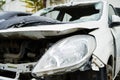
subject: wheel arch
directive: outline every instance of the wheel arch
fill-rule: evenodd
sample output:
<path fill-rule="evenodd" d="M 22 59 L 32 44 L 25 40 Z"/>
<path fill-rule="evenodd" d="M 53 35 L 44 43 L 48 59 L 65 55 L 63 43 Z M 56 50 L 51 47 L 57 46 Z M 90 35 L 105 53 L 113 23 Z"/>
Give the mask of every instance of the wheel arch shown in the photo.
<path fill-rule="evenodd" d="M 112 65 L 114 65 L 113 56 L 111 54 L 108 59 L 108 60 L 107 64 L 111 66 L 111 67 L 115 67 Z"/>

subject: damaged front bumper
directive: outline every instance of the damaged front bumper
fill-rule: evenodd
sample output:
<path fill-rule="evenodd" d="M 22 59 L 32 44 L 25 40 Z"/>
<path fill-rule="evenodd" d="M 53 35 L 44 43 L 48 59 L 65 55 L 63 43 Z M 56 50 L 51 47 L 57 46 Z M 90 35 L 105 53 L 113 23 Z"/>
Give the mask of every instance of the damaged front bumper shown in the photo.
<path fill-rule="evenodd" d="M 16 76 L 13 78 L 6 77 L 0 76 L 0 80 L 19 80 L 20 74 L 23 73 L 31 73 L 32 70 L 36 64 L 36 62 L 33 62 L 31 63 L 17 64 L 0 64 L 0 71 L 1 69 L 4 73 L 4 71 L 12 72 L 16 73 L 14 75 Z M 11 75 L 10 73 L 9 75 Z"/>
<path fill-rule="evenodd" d="M 52 70 L 47 72 L 47 71 L 42 73 L 41 75 L 43 76 L 40 76 L 45 78 L 47 76 L 51 76 L 52 73 L 53 77 L 55 75 L 59 75 L 60 76 L 62 74 L 64 75 L 69 72 L 72 73 L 71 75 L 77 76 L 76 73 L 78 74 L 79 72 L 77 71 L 81 71 L 85 73 L 86 71 L 87 75 L 89 73 L 93 74 L 94 76 L 95 74 L 96 76 L 96 72 L 94 72 L 94 73 L 90 71 L 87 71 L 91 69 L 86 70 L 88 69 L 87 68 L 88 66 L 92 68 L 93 71 L 97 71 L 98 71 L 102 72 L 103 70 L 101 69 L 104 69 L 105 65 L 106 64 L 102 63 L 102 61 L 98 59 L 95 55 L 92 55 L 92 59 L 91 63 L 88 59 L 87 61 L 88 63 L 82 65 L 82 63 L 84 63 L 83 61 L 80 65 L 82 66 L 77 69 L 75 68 L 77 67 L 73 66 L 74 68 L 74 70 L 70 70 L 73 69 L 69 67 L 67 68 L 63 68 L 59 70 L 60 69 L 57 69 L 53 71 Z M 33 69 L 34 71 L 35 67 L 40 63 L 34 62 L 33 63 L 29 63 L 19 64 L 0 64 L 0 70 L 7 71 L 15 72 L 16 73 L 14 78 L 12 78 L 0 76 L 0 80 L 19 80 L 20 74 L 23 73 L 29 73 L 33 75 L 33 76 L 38 78 L 39 75 L 34 74 Z M 82 74 L 81 72 L 79 76 Z M 82 71 L 83 69 L 84 71 Z M 62 73 L 60 73 L 61 71 Z"/>

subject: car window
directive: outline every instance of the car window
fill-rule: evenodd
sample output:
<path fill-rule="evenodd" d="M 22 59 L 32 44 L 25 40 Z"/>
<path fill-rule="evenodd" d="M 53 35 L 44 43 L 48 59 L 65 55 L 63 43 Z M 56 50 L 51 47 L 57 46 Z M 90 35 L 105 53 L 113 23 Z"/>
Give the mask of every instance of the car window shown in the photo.
<path fill-rule="evenodd" d="M 79 5 L 81 4 L 70 6 L 61 6 L 53 8 L 46 12 L 47 13 L 42 14 L 42 16 L 44 16 L 54 19 L 58 20 L 62 22 L 70 22 L 74 23 L 79 22 L 91 21 L 95 21 L 99 20 L 101 15 L 102 10 L 102 6 L 103 7 L 101 2 L 97 3 L 85 4 Z"/>
<path fill-rule="evenodd" d="M 94 21 L 98 19 L 99 18 L 99 14 L 98 13 L 96 14 L 91 15 L 87 16 L 84 16 L 77 20 L 72 21 L 74 22 L 81 22 L 90 21 Z"/>
<path fill-rule="evenodd" d="M 91 21 L 95 21 L 99 20 L 101 15 L 102 9 L 102 3 L 95 3 L 97 4 L 92 4 L 80 6 L 78 9 L 78 12 L 77 10 L 75 11 L 79 13 L 75 14 L 74 15 L 74 10 L 73 13 L 72 18 L 75 18 L 70 20 L 70 21 L 75 22 L 82 22 Z M 77 15 L 77 16 L 76 17 L 76 15 Z"/>
<path fill-rule="evenodd" d="M 112 15 L 116 15 L 115 11 L 112 5 L 109 5 L 108 18 L 109 22 L 107 23 L 111 24 L 112 20 Z"/>

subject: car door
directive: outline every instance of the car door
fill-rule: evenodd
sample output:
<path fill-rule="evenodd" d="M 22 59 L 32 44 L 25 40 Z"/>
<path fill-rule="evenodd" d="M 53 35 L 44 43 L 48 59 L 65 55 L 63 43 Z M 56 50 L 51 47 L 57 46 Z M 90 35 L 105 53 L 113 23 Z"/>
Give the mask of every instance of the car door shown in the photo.
<path fill-rule="evenodd" d="M 112 33 L 114 38 L 115 54 L 115 59 L 114 57 L 115 63 L 114 62 L 115 66 L 114 65 L 115 69 L 115 73 L 117 74 L 120 70 L 120 24 L 116 23 L 113 23 L 112 20 L 112 15 L 117 15 L 115 10 L 112 5 L 109 5 L 108 18 L 108 22 Z"/>

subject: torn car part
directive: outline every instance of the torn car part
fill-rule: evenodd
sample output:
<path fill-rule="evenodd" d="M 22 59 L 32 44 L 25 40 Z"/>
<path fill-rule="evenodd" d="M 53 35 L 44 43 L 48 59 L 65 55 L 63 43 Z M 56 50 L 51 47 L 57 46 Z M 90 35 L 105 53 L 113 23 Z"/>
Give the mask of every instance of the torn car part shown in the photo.
<path fill-rule="evenodd" d="M 91 57 L 93 57 L 92 60 L 92 65 L 96 65 L 96 67 L 101 68 L 105 67 L 105 64 L 99 59 L 94 55 Z M 93 69 L 95 69 L 94 67 Z"/>
<path fill-rule="evenodd" d="M 16 28 L 18 28 L 22 26 L 26 27 L 24 26 L 30 26 L 28 25 L 34 26 L 36 22 L 37 23 L 40 25 L 44 25 L 53 24 L 57 23 L 55 24 L 59 23 L 60 23 L 60 22 L 56 20 L 52 20 L 52 19 L 41 16 L 40 17 L 38 16 L 20 16 L 22 17 L 17 17 L 10 19 L 7 20 L 2 22 L 0 25 L 1 26 L 0 29 L 6 29 L 11 27 Z"/>
<path fill-rule="evenodd" d="M 21 12 L 7 11 L 3 11 L 5 12 L 0 12 L 0 22 L 2 22 L 12 18 L 23 16 L 27 16 L 32 14 L 29 13 Z"/>

